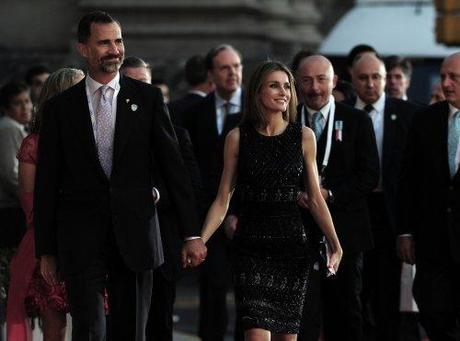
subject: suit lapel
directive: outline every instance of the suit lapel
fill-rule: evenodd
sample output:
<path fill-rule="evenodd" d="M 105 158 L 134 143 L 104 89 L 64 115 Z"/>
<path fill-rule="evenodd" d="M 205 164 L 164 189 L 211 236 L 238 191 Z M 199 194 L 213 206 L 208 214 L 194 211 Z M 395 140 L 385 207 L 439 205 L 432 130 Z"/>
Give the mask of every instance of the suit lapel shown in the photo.
<path fill-rule="evenodd" d="M 385 101 L 384 116 L 383 138 L 382 145 L 382 173 L 385 173 L 385 169 L 386 169 L 389 162 L 392 148 L 391 144 L 394 140 L 393 136 L 394 132 L 393 121 L 396 122 L 398 113 L 395 112 L 394 107 L 391 101 L 387 97 Z"/>
<path fill-rule="evenodd" d="M 121 155 L 130 135 L 133 122 L 135 119 L 137 108 L 139 108 L 139 102 L 137 99 L 136 93 L 132 83 L 127 81 L 126 77 L 120 76 L 120 90 L 117 99 L 117 106 L 114 141 L 112 169 L 114 169 Z"/>
<path fill-rule="evenodd" d="M 82 132 L 78 134 L 82 141 L 81 147 L 86 150 L 99 173 L 104 179 L 107 179 L 99 161 L 98 153 L 94 136 L 94 133 L 89 110 L 88 99 L 86 95 L 86 85 L 85 80 L 83 80 L 76 85 L 76 96 L 70 96 L 70 97 L 74 104 L 70 105 L 74 113 L 76 131 Z"/>
<path fill-rule="evenodd" d="M 204 115 L 204 121 L 205 127 L 204 131 L 209 132 L 210 136 L 214 136 L 214 139 L 218 139 L 219 137 L 217 129 L 217 117 L 215 99 L 215 95 L 213 91 L 207 98 L 206 97 L 207 103 L 206 108 L 208 109 L 203 113 Z"/>

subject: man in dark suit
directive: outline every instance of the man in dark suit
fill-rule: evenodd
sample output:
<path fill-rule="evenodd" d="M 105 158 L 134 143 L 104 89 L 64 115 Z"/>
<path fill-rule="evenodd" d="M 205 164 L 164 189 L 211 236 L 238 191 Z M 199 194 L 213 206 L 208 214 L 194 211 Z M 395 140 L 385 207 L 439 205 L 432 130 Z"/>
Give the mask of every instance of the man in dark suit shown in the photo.
<path fill-rule="evenodd" d="M 374 239 L 375 249 L 366 253 L 364 257 L 363 284 L 363 302 L 366 321 L 365 326 L 369 339 L 391 341 L 396 340 L 399 327 L 399 304 L 401 264 L 396 255 L 395 243 L 396 233 L 396 199 L 403 152 L 406 144 L 407 135 L 412 116 L 417 107 L 409 102 L 398 99 L 387 97 L 384 92 L 385 87 L 386 73 L 383 61 L 373 54 L 366 54 L 357 59 L 352 68 L 352 83 L 359 97 L 351 105 L 358 109 L 366 111 L 372 120 L 375 133 L 381 168 L 379 184 L 368 197 L 372 231 Z"/>
<path fill-rule="evenodd" d="M 183 125 L 183 117 L 192 107 L 196 105 L 205 97 L 214 90 L 214 84 L 211 79 L 206 66 L 205 58 L 200 55 L 195 55 L 188 59 L 185 65 L 185 78 L 190 88 L 185 96 L 177 100 L 170 102 L 168 105 L 172 121 L 176 124 Z"/>
<path fill-rule="evenodd" d="M 460 54 L 456 53 L 446 58 L 441 67 L 441 83 L 446 100 L 432 105 L 415 115 L 409 136 L 405 155 L 401 188 L 399 239 L 399 250 L 402 260 L 417 266 L 413 290 L 415 299 L 419 308 L 421 321 L 431 341 L 450 341 L 459 340 L 460 301 L 460 175 L 458 171 L 459 161 L 460 111 Z"/>
<path fill-rule="evenodd" d="M 35 220 L 36 252 L 41 261 L 41 272 L 48 282 L 56 282 L 56 258 L 68 292 L 73 322 L 73 340 L 104 340 L 106 332 L 103 293 L 107 287 L 110 309 L 108 335 L 109 340 L 144 340 L 152 286 L 152 269 L 160 263 L 160 256 L 153 236 L 157 227 L 154 223 L 155 208 L 152 192 L 154 181 L 153 164 L 160 168 L 171 195 L 184 236 L 190 237 L 184 244 L 182 255 L 184 266 L 196 266 L 205 259 L 206 249 L 199 237 L 199 225 L 194 208 L 195 200 L 174 132 L 159 91 L 144 83 L 120 76 L 118 71 L 124 56 L 124 48 L 120 24 L 106 13 L 98 11 L 83 16 L 78 27 L 78 51 L 88 64 L 88 75 L 85 80 L 49 101 L 44 107 L 38 159 L 35 198 Z"/>
<path fill-rule="evenodd" d="M 295 76 L 303 102 L 299 107 L 300 120 L 313 129 L 318 141 L 317 163 L 321 178 L 321 191 L 331 213 L 338 236 L 344 251 L 344 255 L 335 279 L 321 279 L 314 268 L 308 287 L 316 286 L 316 297 L 321 291 L 321 300 L 324 316 L 324 332 L 325 340 L 363 340 L 361 303 L 360 296 L 362 284 L 362 270 L 363 252 L 372 248 L 372 242 L 369 215 L 365 196 L 376 187 L 379 177 L 379 161 L 371 119 L 364 113 L 334 101 L 332 92 L 337 80 L 332 66 L 329 60 L 323 56 L 315 55 L 306 58 L 301 62 Z M 318 340 L 320 324 L 317 322 L 319 314 L 318 302 L 312 307 L 313 294 L 308 296 L 304 311 L 302 332 L 298 340 Z M 325 161 L 326 147 L 330 140 L 330 157 Z M 308 219 L 311 225 L 307 229 L 314 226 L 313 219 Z M 328 134 L 329 123 L 334 129 Z M 305 333 L 315 336 L 305 337 Z"/>
<path fill-rule="evenodd" d="M 216 86 L 216 90 L 208 95 L 196 106 L 184 115 L 184 125 L 190 134 L 203 181 L 203 202 L 204 212 L 208 209 L 216 196 L 223 167 L 223 147 L 226 134 L 238 124 L 242 107 L 242 92 L 241 88 L 242 72 L 241 55 L 236 49 L 229 45 L 220 45 L 210 51 L 205 58 L 209 76 Z M 223 341 L 226 332 L 228 317 L 226 306 L 226 296 L 230 281 L 228 242 L 227 234 L 231 238 L 235 224 L 228 223 L 237 219 L 233 216 L 227 218 L 227 225 L 217 231 L 208 243 L 209 257 L 200 270 L 200 317 L 199 334 L 203 341 Z"/>

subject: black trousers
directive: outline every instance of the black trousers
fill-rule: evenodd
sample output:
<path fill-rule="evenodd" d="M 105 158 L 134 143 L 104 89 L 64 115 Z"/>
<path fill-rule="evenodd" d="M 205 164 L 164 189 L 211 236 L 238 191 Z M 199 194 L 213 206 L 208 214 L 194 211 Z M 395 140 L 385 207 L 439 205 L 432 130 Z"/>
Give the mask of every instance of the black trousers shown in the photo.
<path fill-rule="evenodd" d="M 130 340 L 145 341 L 145 331 L 150 304 L 152 289 L 152 271 L 136 272 L 129 269 L 124 263 L 113 238 L 111 238 L 99 259 L 95 259 L 93 263 L 82 271 L 64 277 L 70 303 L 72 319 L 72 341 L 123 341 Z M 104 308 L 104 292 L 106 288 L 108 293 L 109 314 L 106 319 L 106 312 Z"/>
<path fill-rule="evenodd" d="M 227 330 L 228 318 L 226 299 L 231 283 L 230 256 L 229 243 L 224 233 L 223 228 L 219 228 L 207 244 L 208 252 L 206 261 L 200 267 L 200 307 L 199 336 L 204 341 L 223 341 Z"/>
<path fill-rule="evenodd" d="M 163 274 L 161 269 L 157 269 L 153 271 L 153 286 L 150 310 L 148 317 L 146 332 L 146 341 L 173 341 L 173 322 L 172 320 L 173 310 L 176 294 L 176 284 L 174 280 L 168 279 Z"/>
<path fill-rule="evenodd" d="M 389 341 L 394 341 L 399 339 L 400 316 L 399 308 L 400 294 L 401 262 L 397 256 L 396 247 L 396 238 L 390 224 L 384 200 L 383 193 L 373 193 L 368 199 L 371 221 L 372 231 L 374 239 L 375 249 L 364 253 L 363 279 L 363 289 L 362 296 L 364 319 L 365 336 L 366 340 Z"/>
<path fill-rule="evenodd" d="M 415 299 L 418 305 L 420 313 L 420 319 L 422 324 L 426 330 L 430 341 L 456 341 L 460 340 L 460 332 L 459 328 L 460 318 L 460 265 L 452 262 L 447 256 L 445 260 L 438 262 L 418 261 L 413 290 Z"/>
<path fill-rule="evenodd" d="M 323 328 L 325 341 L 335 340 L 346 341 L 363 341 L 363 327 L 361 297 L 362 281 L 363 253 L 357 253 L 349 255 L 345 255 L 342 259 L 337 275 L 332 278 L 323 278 L 319 271 L 314 269 L 311 273 L 304 308 L 301 325 L 301 329 L 298 338 L 299 341 L 317 341 L 320 335 L 321 325 Z"/>

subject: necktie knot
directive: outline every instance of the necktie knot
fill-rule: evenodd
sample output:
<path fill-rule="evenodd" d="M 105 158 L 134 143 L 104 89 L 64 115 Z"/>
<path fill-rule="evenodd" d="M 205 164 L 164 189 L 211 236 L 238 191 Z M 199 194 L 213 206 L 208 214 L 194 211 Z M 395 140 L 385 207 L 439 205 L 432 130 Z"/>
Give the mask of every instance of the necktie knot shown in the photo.
<path fill-rule="evenodd" d="M 374 106 L 373 108 L 372 104 L 367 104 L 366 106 L 365 104 L 364 110 L 367 114 L 368 112 L 368 114 L 374 110 Z"/>
<path fill-rule="evenodd" d="M 312 117 L 312 128 L 316 136 L 317 141 L 318 140 L 321 134 L 323 129 L 322 124 L 322 116 L 321 112 L 315 112 Z"/>
<path fill-rule="evenodd" d="M 108 85 L 104 85 L 99 88 L 100 89 L 101 97 L 105 100 L 109 99 L 108 98 L 108 92 L 110 88 Z"/>

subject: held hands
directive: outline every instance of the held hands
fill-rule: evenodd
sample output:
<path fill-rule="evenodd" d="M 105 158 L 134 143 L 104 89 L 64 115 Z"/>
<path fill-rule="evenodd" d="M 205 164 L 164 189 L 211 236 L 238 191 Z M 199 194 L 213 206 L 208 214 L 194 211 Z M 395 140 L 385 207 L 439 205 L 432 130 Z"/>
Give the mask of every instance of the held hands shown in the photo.
<path fill-rule="evenodd" d="M 309 209 L 308 202 L 308 196 L 306 192 L 299 192 L 297 196 L 297 202 L 299 206 L 308 210 Z M 323 197 L 325 201 L 327 201 L 329 197 L 329 191 L 321 187 L 320 189 L 322 197 Z"/>
<path fill-rule="evenodd" d="M 182 264 L 183 268 L 191 267 L 189 268 L 195 267 L 201 264 L 205 260 L 207 253 L 207 249 L 202 239 L 198 237 L 198 239 L 189 240 L 185 242 L 182 251 Z"/>
<path fill-rule="evenodd" d="M 56 270 L 57 268 L 56 263 L 56 259 L 54 256 L 48 255 L 43 255 L 40 259 L 40 272 L 42 276 L 48 284 L 52 286 L 57 284 L 57 275 Z"/>
<path fill-rule="evenodd" d="M 413 237 L 410 235 L 402 235 L 404 236 L 399 236 L 397 240 L 397 249 L 399 258 L 404 262 L 410 264 L 414 264 L 415 262 L 415 242 L 413 241 Z"/>

